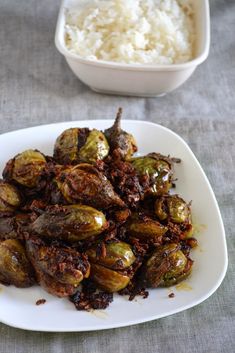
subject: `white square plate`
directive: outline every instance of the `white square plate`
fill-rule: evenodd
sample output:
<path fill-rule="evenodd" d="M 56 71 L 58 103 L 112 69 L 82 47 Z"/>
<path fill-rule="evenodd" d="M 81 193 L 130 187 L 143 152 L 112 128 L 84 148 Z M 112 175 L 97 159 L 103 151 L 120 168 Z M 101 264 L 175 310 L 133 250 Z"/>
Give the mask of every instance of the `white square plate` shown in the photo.
<path fill-rule="evenodd" d="M 167 316 L 184 310 L 199 304 L 210 296 L 220 285 L 225 275 L 227 267 L 227 252 L 224 228 L 217 202 L 211 187 L 199 163 L 186 143 L 174 132 L 159 125 L 143 121 L 123 120 L 122 125 L 125 130 L 132 133 L 136 138 L 140 154 L 145 154 L 154 151 L 181 158 L 183 162 L 176 166 L 176 177 L 178 178 L 176 192 L 188 201 L 192 200 L 193 221 L 196 225 L 199 247 L 192 252 L 192 257 L 195 261 L 191 277 L 185 281 L 184 285 L 180 285 L 169 289 L 155 289 L 149 291 L 150 295 L 147 299 L 138 298 L 130 303 L 127 298 L 116 295 L 109 308 L 103 311 L 84 312 L 76 311 L 72 303 L 65 299 L 59 299 L 48 294 L 38 286 L 26 289 L 18 289 L 12 286 L 8 287 L 0 286 L 0 321 L 8 325 L 24 329 L 40 331 L 88 331 L 121 327 L 144 322 Z M 71 127 L 84 127 L 97 128 L 102 130 L 112 125 L 113 121 L 109 120 L 91 120 L 83 121 L 60 123 L 35 127 L 11 132 L 0 136 L 0 172 L 4 168 L 5 164 L 10 158 L 28 148 L 36 148 L 46 154 L 52 154 L 55 139 L 65 129 Z M 45 298 L 47 303 L 36 307 L 35 302 L 41 298 Z M 172 290 L 176 296 L 170 299 L 168 295 Z"/>

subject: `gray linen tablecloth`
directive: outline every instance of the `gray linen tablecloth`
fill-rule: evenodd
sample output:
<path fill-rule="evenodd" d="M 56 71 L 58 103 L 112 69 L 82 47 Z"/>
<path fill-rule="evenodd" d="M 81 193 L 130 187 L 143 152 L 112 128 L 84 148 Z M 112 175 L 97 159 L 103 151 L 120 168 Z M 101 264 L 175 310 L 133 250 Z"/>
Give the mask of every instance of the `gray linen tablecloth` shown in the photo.
<path fill-rule="evenodd" d="M 45 333 L 29 332 L 13 328 L 0 324 L 0 353 L 6 353 L 85 352 L 90 353 L 123 352 L 128 353 L 144 352 L 149 353 L 164 352 L 187 353 L 199 352 L 224 353 L 235 352 L 235 306 L 234 302 L 235 278 L 234 186 L 235 174 L 235 43 L 234 39 L 235 27 L 235 0 L 211 0 L 212 35 L 211 52 L 208 60 L 200 66 L 191 79 L 180 89 L 162 98 L 131 98 L 100 95 L 93 92 L 76 79 L 68 67 L 64 59 L 56 50 L 54 44 L 54 33 L 59 5 L 59 1 L 52 0 L 42 1 L 30 0 L 26 1 L 0 0 L 0 7 L 0 93 L 0 134 L 12 130 L 45 123 L 83 119 L 112 118 L 119 106 L 123 106 L 125 117 L 156 122 L 172 129 L 186 140 L 198 158 L 212 185 L 220 206 L 226 230 L 229 255 L 229 267 L 225 280 L 215 294 L 206 301 L 196 307 L 172 316 L 151 322 L 130 327 L 97 332 L 77 333 Z"/>

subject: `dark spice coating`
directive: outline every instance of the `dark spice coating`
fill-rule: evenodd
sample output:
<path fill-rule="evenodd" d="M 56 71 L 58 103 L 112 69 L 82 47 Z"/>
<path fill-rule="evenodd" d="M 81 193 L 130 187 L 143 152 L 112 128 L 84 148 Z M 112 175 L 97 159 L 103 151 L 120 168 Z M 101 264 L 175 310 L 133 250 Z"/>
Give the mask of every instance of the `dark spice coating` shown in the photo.
<path fill-rule="evenodd" d="M 42 239 L 36 238 L 31 238 L 26 241 L 28 253 L 35 258 L 33 259 L 41 269 L 46 272 L 50 275 L 63 282 L 63 278 L 67 275 L 74 275 L 76 279 L 76 276 L 79 271 L 79 276 L 86 276 L 86 274 L 89 274 L 90 266 L 87 256 L 85 254 L 81 254 L 77 251 L 68 247 L 57 246 L 53 244 L 48 245 L 44 243 Z"/>
<path fill-rule="evenodd" d="M 52 244 L 48 245 L 42 240 L 39 238 L 31 238 L 26 241 L 26 247 L 30 260 L 34 267 L 38 283 L 44 287 L 51 294 L 61 297 L 71 295 L 76 292 L 77 287 L 84 278 L 89 276 L 90 270 L 90 265 L 85 254 L 81 254 L 75 250 L 68 247 L 57 246 Z"/>
<path fill-rule="evenodd" d="M 98 289 L 97 288 L 97 287 L 92 281 L 84 280 L 82 289 L 79 289 L 74 295 L 70 296 L 70 300 L 75 306 L 77 310 L 81 310 L 102 309 L 106 309 L 113 300 L 113 294 L 102 291 Z"/>
<path fill-rule="evenodd" d="M 43 299 L 39 299 L 36 301 L 36 305 L 41 305 L 46 303 L 46 300 L 42 298 Z"/>
<path fill-rule="evenodd" d="M 144 190 L 143 185 L 141 185 L 135 169 L 130 162 L 119 159 L 113 159 L 110 155 L 105 161 L 105 163 L 101 162 L 97 163 L 97 168 L 103 172 L 110 181 L 118 195 L 120 195 L 127 205 L 132 208 L 135 208 L 138 204 L 144 197 Z"/>
<path fill-rule="evenodd" d="M 107 209 L 115 206 L 119 207 L 123 207 L 126 205 L 123 201 L 114 190 L 112 185 L 105 175 L 96 168 L 90 164 L 84 163 L 71 168 L 71 167 L 62 172 L 57 176 L 56 180 L 58 187 L 66 201 L 71 204 L 82 203 L 89 205 L 98 209 Z"/>
<path fill-rule="evenodd" d="M 39 151 L 29 149 L 21 167 L 18 160 L 16 175 L 14 164 L 17 156 L 12 158 L 5 167 L 1 183 L 10 182 L 14 191 L 20 195 L 20 203 L 9 198 L 0 200 L 0 246 L 5 240 L 12 239 L 20 240 L 31 262 L 28 269 L 30 280 L 27 285 L 33 285 L 35 272 L 37 281 L 47 292 L 60 297 L 68 297 L 78 310 L 105 309 L 113 300 L 113 292 L 119 290 L 119 295 L 128 295 L 131 301 L 137 294 L 147 299 L 148 293 L 145 287 L 156 287 L 162 285 L 172 285 L 186 278 L 191 271 L 193 261 L 189 258 L 191 249 L 197 246 L 197 240 L 192 237 L 193 229 L 191 219 L 191 203 L 187 204 L 178 194 L 172 199 L 168 191 L 170 187 L 175 187 L 174 178 L 174 163 L 180 163 L 179 159 L 157 153 L 151 153 L 143 157 L 156 161 L 160 169 L 147 174 L 139 173 L 145 166 L 141 165 L 138 171 L 135 166 L 133 153 L 137 151 L 137 146 L 133 136 L 121 129 L 120 122 L 122 110 L 119 109 L 114 125 L 104 132 L 109 144 L 109 156 L 91 163 L 81 163 L 78 153 L 85 143 L 91 130 L 87 128 L 78 128 L 68 129 L 57 138 L 53 157 L 38 155 Z M 6 285 L 22 285 L 8 276 L 0 267 L 0 282 Z M 78 219 L 73 211 L 73 207 L 80 213 Z M 90 217 L 86 218 L 82 212 L 88 210 Z M 151 169 L 155 162 L 146 166 Z"/>

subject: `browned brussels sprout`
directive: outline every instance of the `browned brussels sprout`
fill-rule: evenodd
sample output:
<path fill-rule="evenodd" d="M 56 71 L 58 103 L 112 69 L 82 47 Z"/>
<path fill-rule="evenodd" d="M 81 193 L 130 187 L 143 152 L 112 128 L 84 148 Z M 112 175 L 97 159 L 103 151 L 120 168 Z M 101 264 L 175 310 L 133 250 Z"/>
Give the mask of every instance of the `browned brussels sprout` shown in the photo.
<path fill-rule="evenodd" d="M 123 109 L 119 108 L 115 121 L 112 127 L 108 129 L 107 128 L 104 132 L 109 144 L 111 152 L 115 157 L 119 157 L 125 160 L 129 160 L 133 154 L 137 151 L 137 145 L 133 135 L 130 134 L 121 129 L 121 120 L 122 110 Z"/>
<path fill-rule="evenodd" d="M 87 128 L 69 128 L 61 133 L 56 140 L 54 148 L 54 157 L 58 163 L 65 164 L 77 164 L 79 160 L 78 153 L 80 147 L 84 145 L 86 140 L 89 133 L 89 129 Z"/>
<path fill-rule="evenodd" d="M 0 180 L 0 213 L 3 212 L 3 213 L 12 212 L 14 211 L 20 206 L 21 202 L 21 198 L 20 194 L 16 188 L 16 187 L 4 181 Z"/>
<path fill-rule="evenodd" d="M 0 276 L 4 284 L 11 284 L 21 288 L 33 286 L 34 282 L 34 272 L 32 267 L 26 255 L 25 249 L 22 245 L 19 240 L 13 239 L 8 239 L 0 243 Z"/>
<path fill-rule="evenodd" d="M 10 239 L 14 238 L 18 238 L 18 234 L 15 219 L 15 217 L 0 217 L 0 240 Z"/>
<path fill-rule="evenodd" d="M 168 219 L 169 213 L 167 206 L 166 197 L 164 196 L 157 198 L 155 202 L 154 209 L 155 209 L 155 213 L 157 216 L 159 220 L 163 221 Z"/>
<path fill-rule="evenodd" d="M 87 138 L 86 142 L 81 148 L 79 152 L 79 157 L 81 161 L 89 163 L 94 163 L 97 161 L 102 160 L 108 155 L 109 151 L 109 146 L 107 141 L 106 138 L 102 132 L 95 129 L 92 129 Z"/>
<path fill-rule="evenodd" d="M 86 256 L 81 254 L 74 249 L 55 246 L 46 246 L 41 240 L 37 239 L 29 239 L 27 242 L 27 250 L 32 263 L 38 276 L 40 281 L 42 277 L 42 273 L 52 278 L 55 284 L 57 282 L 72 286 L 76 288 L 83 279 L 88 277 L 90 273 L 90 265 L 88 261 Z"/>
<path fill-rule="evenodd" d="M 155 212 L 158 218 L 162 221 L 167 221 L 171 222 L 176 223 L 181 234 L 181 239 L 187 238 L 192 236 L 193 232 L 193 228 L 192 224 L 190 204 L 188 204 L 181 198 L 177 195 L 166 195 L 168 196 L 163 196 L 155 200 Z"/>
<path fill-rule="evenodd" d="M 170 195 L 168 196 L 162 197 L 157 199 L 155 203 L 155 212 L 159 219 L 161 220 L 170 219 L 172 222 L 177 223 L 191 222 L 191 215 L 190 206 L 181 198 L 177 195 Z"/>
<path fill-rule="evenodd" d="M 170 219 L 174 222 L 177 223 L 189 222 L 191 219 L 191 215 L 190 210 L 188 205 L 183 199 L 176 195 L 174 195 L 169 197 L 168 196 L 167 201 Z"/>
<path fill-rule="evenodd" d="M 14 180 L 19 184 L 25 186 L 29 188 L 33 188 L 37 186 L 38 180 L 45 168 L 46 164 L 46 160 L 42 153 L 36 150 L 29 149 L 19 154 L 9 161 L 4 169 L 3 174 L 4 179 L 9 180 Z"/>
<path fill-rule="evenodd" d="M 59 189 L 66 201 L 72 204 L 77 203 L 81 203 L 89 205 L 99 209 L 106 209 L 115 206 L 125 207 L 125 204 L 115 192 L 112 185 L 106 177 L 100 172 L 96 168 L 89 164 L 80 164 L 78 165 L 67 169 L 58 175 L 55 181 Z"/>
<path fill-rule="evenodd" d="M 60 298 L 67 297 L 74 294 L 77 290 L 77 286 L 72 285 L 67 283 L 63 283 L 56 280 L 51 276 L 38 269 L 35 268 L 36 272 L 37 280 L 41 287 L 43 288 L 49 293 Z"/>
<path fill-rule="evenodd" d="M 156 153 L 152 153 L 146 156 L 133 158 L 131 162 L 134 167 L 139 175 L 148 179 L 149 184 L 149 188 L 146 190 L 146 194 L 162 195 L 168 192 L 172 185 L 171 181 L 173 173 L 173 162 L 179 162 L 180 160 L 173 158 L 172 159 Z"/>
<path fill-rule="evenodd" d="M 18 239 L 22 240 L 24 239 L 23 232 L 25 230 L 27 230 L 27 226 L 29 225 L 30 221 L 30 214 L 24 214 L 19 213 L 12 217 L 0 217 L 0 240 L 11 239 Z"/>
<path fill-rule="evenodd" d="M 103 290 L 111 293 L 119 291 L 127 286 L 130 281 L 130 278 L 126 275 L 116 271 L 112 270 L 101 265 L 96 264 L 92 263 L 94 264 L 91 264 L 91 279 Z"/>
<path fill-rule="evenodd" d="M 143 267 L 142 272 L 142 278 L 145 285 L 155 288 L 159 286 L 170 286 L 176 284 L 187 277 L 190 274 L 193 263 L 191 259 L 187 258 L 184 254 L 179 248 L 179 244 L 172 244 L 174 243 L 158 247 Z"/>
<path fill-rule="evenodd" d="M 104 231 L 107 228 L 108 224 L 105 217 L 103 213 L 91 207 L 83 205 L 70 205 L 68 206 L 58 206 L 52 207 L 44 213 L 37 218 L 32 225 L 32 230 L 38 234 L 43 237 L 55 238 L 73 242 L 85 239 L 92 236 L 98 235 Z"/>
<path fill-rule="evenodd" d="M 80 162 L 95 163 L 96 161 L 104 159 L 108 155 L 109 151 L 109 146 L 107 141 L 103 133 L 98 130 L 94 129 L 90 131 L 88 128 L 71 128 L 64 131 L 57 139 L 54 148 L 54 157 L 56 161 L 62 164 L 76 164 Z"/>
<path fill-rule="evenodd" d="M 146 216 L 139 218 L 136 214 L 128 223 L 127 228 L 128 234 L 135 237 L 147 242 L 150 241 L 157 243 L 160 243 L 162 239 L 162 236 L 167 232 L 168 228 L 157 221 L 150 218 Z"/>
<path fill-rule="evenodd" d="M 89 249 L 87 252 L 88 257 L 91 262 L 100 264 L 106 267 L 117 270 L 121 270 L 126 268 L 132 265 L 135 260 L 135 257 L 133 253 L 130 245 L 124 242 L 112 242 L 105 245 L 105 254 L 103 257 L 102 254 L 98 256 L 96 247 Z"/>

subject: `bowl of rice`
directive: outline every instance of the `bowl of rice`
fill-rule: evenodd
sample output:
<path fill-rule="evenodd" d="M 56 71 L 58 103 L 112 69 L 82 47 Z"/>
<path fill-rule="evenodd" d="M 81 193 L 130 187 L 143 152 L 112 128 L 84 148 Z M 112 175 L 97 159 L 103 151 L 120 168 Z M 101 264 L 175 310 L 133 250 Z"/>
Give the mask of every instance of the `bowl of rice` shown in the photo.
<path fill-rule="evenodd" d="M 63 0 L 61 6 L 58 18 L 55 39 L 56 47 L 65 57 L 68 64 L 76 76 L 93 90 L 98 92 L 111 94 L 152 97 L 162 95 L 172 91 L 182 85 L 192 74 L 198 65 L 205 61 L 209 52 L 210 38 L 209 0 Z"/>

